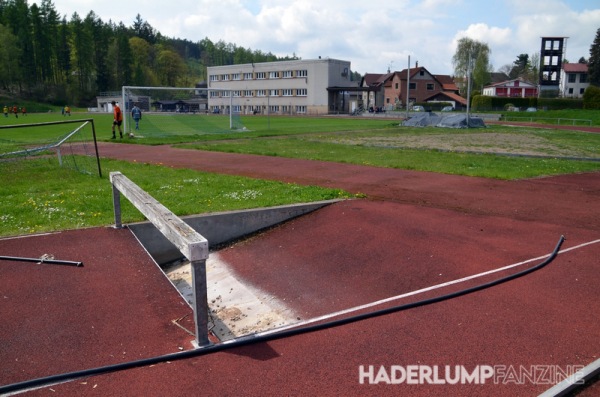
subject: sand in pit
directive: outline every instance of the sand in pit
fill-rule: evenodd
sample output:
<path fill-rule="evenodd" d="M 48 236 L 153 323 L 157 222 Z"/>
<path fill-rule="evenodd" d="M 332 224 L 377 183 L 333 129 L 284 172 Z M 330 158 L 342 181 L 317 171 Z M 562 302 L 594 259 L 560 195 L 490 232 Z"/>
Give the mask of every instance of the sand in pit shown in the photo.
<path fill-rule="evenodd" d="M 218 253 L 211 253 L 206 263 L 208 304 L 209 308 L 209 329 L 222 341 L 228 340 L 242 336 L 272 329 L 298 322 L 298 317 L 277 298 L 266 293 L 237 279 L 227 264 L 220 260 Z M 165 268 L 165 273 L 184 298 L 191 304 L 193 299 L 191 266 L 188 261 Z"/>

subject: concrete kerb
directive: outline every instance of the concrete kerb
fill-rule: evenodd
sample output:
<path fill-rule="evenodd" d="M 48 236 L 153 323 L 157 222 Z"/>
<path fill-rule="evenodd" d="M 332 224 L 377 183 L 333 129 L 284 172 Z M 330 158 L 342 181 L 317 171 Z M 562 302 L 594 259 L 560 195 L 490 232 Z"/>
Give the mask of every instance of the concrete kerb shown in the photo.
<path fill-rule="evenodd" d="M 292 219 L 309 213 L 331 204 L 342 201 L 341 199 L 314 202 L 245 210 L 222 212 L 181 217 L 182 220 L 207 239 L 209 243 L 209 249 L 227 242 L 236 240 Z M 181 252 L 150 222 L 140 222 L 126 225 L 132 232 L 156 262 L 161 265 L 173 262 L 181 259 Z"/>

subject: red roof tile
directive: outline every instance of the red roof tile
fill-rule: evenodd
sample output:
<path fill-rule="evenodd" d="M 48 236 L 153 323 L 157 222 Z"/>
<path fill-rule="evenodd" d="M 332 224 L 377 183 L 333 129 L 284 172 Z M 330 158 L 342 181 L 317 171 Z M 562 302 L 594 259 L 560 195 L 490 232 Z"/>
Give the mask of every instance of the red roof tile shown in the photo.
<path fill-rule="evenodd" d="M 563 70 L 568 73 L 587 73 L 588 71 L 588 66 L 587 64 L 577 63 L 566 63 L 561 66 L 563 66 Z"/>

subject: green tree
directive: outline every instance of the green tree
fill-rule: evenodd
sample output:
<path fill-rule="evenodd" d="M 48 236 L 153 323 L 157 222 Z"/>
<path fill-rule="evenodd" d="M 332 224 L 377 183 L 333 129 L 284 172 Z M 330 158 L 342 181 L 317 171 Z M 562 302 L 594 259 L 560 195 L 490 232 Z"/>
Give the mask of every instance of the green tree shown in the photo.
<path fill-rule="evenodd" d="M 53 86 L 57 81 L 59 73 L 57 60 L 58 44 L 58 35 L 59 17 L 50 0 L 43 0 L 39 8 L 35 3 L 30 7 L 31 27 L 31 32 L 33 40 L 33 54 L 31 54 L 34 60 L 36 75 L 31 77 L 32 83 L 37 84 L 41 89 L 42 93 L 47 93 L 49 85 Z"/>
<path fill-rule="evenodd" d="M 491 72 L 493 71 L 488 61 L 487 57 L 483 56 L 478 56 L 475 62 L 472 75 L 474 88 L 475 88 L 481 92 L 483 92 L 483 88 L 491 82 Z"/>
<path fill-rule="evenodd" d="M 583 95 L 583 105 L 584 109 L 589 109 L 600 110 L 600 87 L 592 85 L 588 86 Z"/>
<path fill-rule="evenodd" d="M 132 85 L 141 86 L 149 85 L 147 80 L 149 74 L 148 72 L 153 61 L 153 56 L 150 55 L 153 53 L 153 47 L 144 39 L 140 37 L 131 37 L 129 40 L 129 45 L 131 49 L 133 64 L 133 80 Z"/>
<path fill-rule="evenodd" d="M 113 80 L 111 85 L 114 90 L 120 90 L 123 85 L 131 85 L 133 80 L 133 55 L 129 43 L 128 31 L 122 23 L 116 29 L 110 45 L 108 59 L 109 57 L 112 72 Z"/>
<path fill-rule="evenodd" d="M 13 34 L 9 28 L 1 24 L 0 25 L 0 43 L 3 43 L 0 47 L 0 87 L 11 92 L 15 82 L 20 80 L 18 59 L 21 57 L 20 50 L 17 45 L 17 38 Z"/>
<path fill-rule="evenodd" d="M 100 92 L 109 91 L 111 88 L 110 84 L 111 80 L 111 73 L 108 64 L 108 47 L 113 34 L 111 27 L 103 22 L 92 10 L 86 17 L 84 21 L 84 26 L 89 35 L 92 39 L 93 44 L 92 53 L 94 69 L 92 76 L 94 76 L 95 90 Z"/>
<path fill-rule="evenodd" d="M 530 56 L 527 54 L 522 54 L 518 55 L 512 66 L 509 76 L 511 79 L 515 79 L 519 78 L 531 83 L 536 83 L 539 79 L 539 69 L 540 57 L 539 53 L 535 53 Z"/>
<path fill-rule="evenodd" d="M 490 73 L 491 69 L 489 58 L 491 51 L 486 43 L 479 42 L 469 38 L 461 38 L 458 42 L 457 48 L 452 60 L 454 66 L 455 76 L 462 78 L 467 77 L 471 72 L 473 75 L 473 84 L 477 87 L 483 86 Z M 466 85 L 462 83 L 461 92 L 466 93 Z"/>
<path fill-rule="evenodd" d="M 530 62 L 529 69 L 526 75 L 525 79 L 529 82 L 535 84 L 537 84 L 539 80 L 540 62 L 540 54 L 541 53 L 537 52 L 533 54 L 532 54 L 530 58 Z"/>
<path fill-rule="evenodd" d="M 19 73 L 14 75 L 15 79 L 14 83 L 16 83 L 20 93 L 23 89 L 25 84 L 28 89 L 30 80 L 24 77 L 36 76 L 36 71 L 34 59 L 31 55 L 33 54 L 33 40 L 30 27 L 31 23 L 29 8 L 26 0 L 14 0 L 6 5 L 5 15 L 8 26 L 12 29 L 12 33 L 16 36 L 16 41 L 17 45 L 21 51 L 18 60 L 18 65 Z"/>
<path fill-rule="evenodd" d="M 206 67 L 211 66 L 217 66 L 215 62 L 215 47 L 211 40 L 207 38 L 205 38 L 198 43 L 201 49 L 201 61 Z"/>
<path fill-rule="evenodd" d="M 157 32 L 148 22 L 143 20 L 138 13 L 132 27 L 132 34 L 142 39 L 151 44 L 155 44 L 161 36 Z"/>
<path fill-rule="evenodd" d="M 175 52 L 169 49 L 163 49 L 158 52 L 157 59 L 157 67 L 158 73 L 161 77 L 161 83 L 167 86 L 177 86 L 178 77 L 184 74 L 185 65 L 179 55 Z"/>
<path fill-rule="evenodd" d="M 528 70 L 530 65 L 529 60 L 529 54 L 521 54 L 517 56 L 517 59 L 513 62 L 513 66 L 509 74 L 509 79 L 516 79 L 523 76 Z"/>
<path fill-rule="evenodd" d="M 590 84 L 595 86 L 600 87 L 600 27 L 596 33 L 594 41 L 590 48 L 590 56 L 588 60 L 588 66 L 589 80 Z"/>
<path fill-rule="evenodd" d="M 58 71 L 57 72 L 57 83 L 66 83 L 67 87 L 70 82 L 71 72 L 70 45 L 69 44 L 70 28 L 65 17 L 64 16 L 58 28 L 58 39 L 57 62 Z"/>
<path fill-rule="evenodd" d="M 73 95 L 76 100 L 84 100 L 92 93 L 94 79 L 93 74 L 94 70 L 94 50 L 93 37 L 90 30 L 86 28 L 83 22 L 77 13 L 74 13 L 71 20 L 72 32 L 71 41 L 70 45 L 71 49 L 72 64 L 74 68 L 76 88 Z"/>

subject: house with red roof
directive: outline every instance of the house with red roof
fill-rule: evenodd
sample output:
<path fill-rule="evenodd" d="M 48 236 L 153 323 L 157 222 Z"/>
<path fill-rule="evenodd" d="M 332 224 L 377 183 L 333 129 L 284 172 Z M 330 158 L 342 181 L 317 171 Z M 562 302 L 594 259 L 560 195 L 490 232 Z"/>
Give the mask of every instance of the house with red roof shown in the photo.
<path fill-rule="evenodd" d="M 406 107 L 407 96 L 409 103 L 440 102 L 451 102 L 456 109 L 466 106 L 466 99 L 459 95 L 459 90 L 450 75 L 434 75 L 425 68 L 417 66 L 413 68 L 382 74 L 366 74 L 363 78 L 361 86 L 369 89 L 363 93 L 363 102 L 368 108 L 401 109 Z"/>
<path fill-rule="evenodd" d="M 585 90 L 589 85 L 588 74 L 588 65 L 583 63 L 564 63 L 562 66 L 559 87 L 560 95 L 565 98 L 582 98 Z"/>
<path fill-rule="evenodd" d="M 508 97 L 518 97 L 525 98 L 538 96 L 538 87 L 534 84 L 528 82 L 520 78 L 517 79 L 505 81 L 485 86 L 483 90 L 483 95 L 487 96 Z"/>
<path fill-rule="evenodd" d="M 380 74 L 368 73 L 364 75 L 361 82 L 361 87 L 366 90 L 363 93 L 363 104 L 367 109 L 376 108 L 383 108 L 385 104 L 385 86 L 392 77 L 394 73 L 388 73 L 386 74 Z"/>

